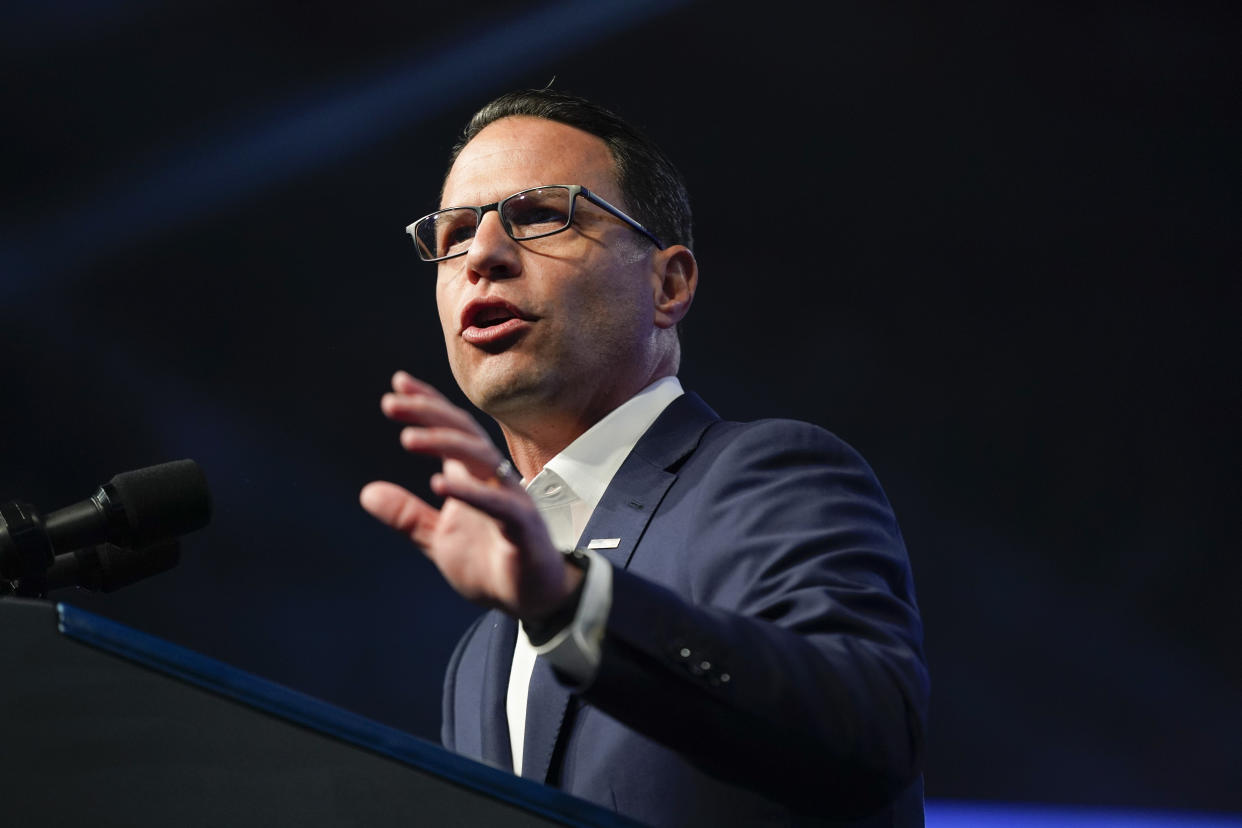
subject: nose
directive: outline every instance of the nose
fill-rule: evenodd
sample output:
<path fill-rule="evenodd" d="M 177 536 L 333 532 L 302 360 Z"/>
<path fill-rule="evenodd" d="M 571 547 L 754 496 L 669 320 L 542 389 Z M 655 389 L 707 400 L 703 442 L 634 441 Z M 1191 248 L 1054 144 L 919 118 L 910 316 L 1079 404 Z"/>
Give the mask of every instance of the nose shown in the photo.
<path fill-rule="evenodd" d="M 494 210 L 484 214 L 469 248 L 465 256 L 468 278 L 473 282 L 483 279 L 495 280 L 514 277 L 520 274 L 521 268 L 520 246 L 506 232 L 500 220 L 499 213 Z"/>

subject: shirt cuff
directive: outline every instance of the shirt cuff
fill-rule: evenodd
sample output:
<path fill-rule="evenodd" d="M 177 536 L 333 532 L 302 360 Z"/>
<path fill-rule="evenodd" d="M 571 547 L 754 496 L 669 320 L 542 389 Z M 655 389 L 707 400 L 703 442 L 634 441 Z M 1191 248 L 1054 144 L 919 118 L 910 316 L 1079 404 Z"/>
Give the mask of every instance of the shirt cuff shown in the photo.
<path fill-rule="evenodd" d="M 577 690 L 584 690 L 595 677 L 601 660 L 602 642 L 611 605 L 612 589 L 612 568 L 609 560 L 591 550 L 583 550 L 590 560 L 584 579 L 582 596 L 572 622 L 543 644 L 534 647 L 535 653 L 549 663 Z"/>

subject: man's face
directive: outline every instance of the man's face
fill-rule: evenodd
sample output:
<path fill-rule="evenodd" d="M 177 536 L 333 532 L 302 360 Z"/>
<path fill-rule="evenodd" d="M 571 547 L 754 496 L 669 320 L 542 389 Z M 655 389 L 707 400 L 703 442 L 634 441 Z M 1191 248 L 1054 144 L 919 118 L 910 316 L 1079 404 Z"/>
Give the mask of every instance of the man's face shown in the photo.
<path fill-rule="evenodd" d="M 657 354 L 653 304 L 658 280 L 652 264 L 656 249 L 648 240 L 585 199 L 578 198 L 573 226 L 558 235 L 518 243 L 507 236 L 495 211 L 485 214 L 467 254 L 438 264 L 437 303 L 452 373 L 470 401 L 500 421 L 537 412 L 567 414 L 593 422 L 652 380 Z M 489 204 L 526 188 L 553 184 L 581 184 L 628 213 L 616 181 L 613 159 L 602 139 L 566 125 L 532 117 L 508 117 L 486 126 L 461 152 L 446 179 L 441 207 Z"/>

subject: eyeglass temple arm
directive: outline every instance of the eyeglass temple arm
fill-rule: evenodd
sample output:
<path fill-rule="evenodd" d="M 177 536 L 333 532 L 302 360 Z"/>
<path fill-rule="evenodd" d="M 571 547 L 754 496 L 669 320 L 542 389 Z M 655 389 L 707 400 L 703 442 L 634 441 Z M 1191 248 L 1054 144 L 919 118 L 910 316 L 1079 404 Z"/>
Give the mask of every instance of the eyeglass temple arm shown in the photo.
<path fill-rule="evenodd" d="M 655 244 L 657 248 L 662 250 L 666 247 L 661 240 L 641 224 L 631 217 L 585 187 L 581 187 L 580 192 L 591 202 L 604 209 L 615 217 L 623 221 L 636 230 L 646 236 Z"/>

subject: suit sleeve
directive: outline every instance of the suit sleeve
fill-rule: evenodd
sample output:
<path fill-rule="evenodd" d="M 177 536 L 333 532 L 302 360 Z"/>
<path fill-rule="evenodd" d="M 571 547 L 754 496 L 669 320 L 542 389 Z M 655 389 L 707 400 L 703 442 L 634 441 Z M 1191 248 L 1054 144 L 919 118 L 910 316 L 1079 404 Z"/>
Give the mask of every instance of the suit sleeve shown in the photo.
<path fill-rule="evenodd" d="M 921 772 L 929 684 L 909 561 L 893 512 L 870 468 L 856 452 L 828 432 L 806 424 L 770 421 L 746 426 L 718 423 L 682 473 L 648 531 L 648 536 L 677 538 L 676 550 L 645 539 L 664 555 L 677 556 L 677 574 L 667 586 L 629 570 L 616 569 L 600 669 L 582 699 L 628 726 L 672 748 L 713 775 L 811 810 L 831 801 L 833 810 L 866 814 L 894 800 Z M 644 570 L 637 559 L 630 570 Z"/>

